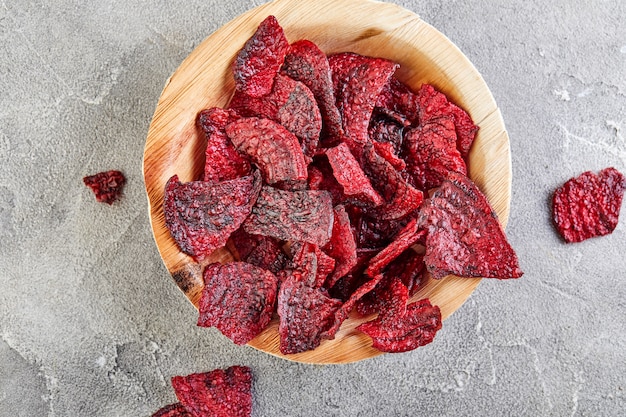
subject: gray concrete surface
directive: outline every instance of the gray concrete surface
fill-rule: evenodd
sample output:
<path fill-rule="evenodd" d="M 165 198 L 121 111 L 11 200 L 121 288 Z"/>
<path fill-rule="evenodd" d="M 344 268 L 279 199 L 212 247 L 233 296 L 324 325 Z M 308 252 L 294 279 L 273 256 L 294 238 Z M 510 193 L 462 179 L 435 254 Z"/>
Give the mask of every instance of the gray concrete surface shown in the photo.
<path fill-rule="evenodd" d="M 512 0 L 481 2 L 428 0 L 400 2 L 451 38 L 483 74 L 502 111 L 511 138 L 514 178 L 511 216 L 507 232 L 527 275 L 514 282 L 483 281 L 467 303 L 448 320 L 433 344 L 409 353 L 385 356 L 345 366 L 310 366 L 281 360 L 247 347 L 236 347 L 216 331 L 195 328 L 196 313 L 167 274 L 151 237 L 141 171 L 144 138 L 164 81 L 192 49 L 213 30 L 260 2 L 199 0 L 151 1 L 0 0 L 0 323 L 0 416 L 146 416 L 175 399 L 169 377 L 243 363 L 254 370 L 254 416 L 626 416 L 626 222 L 624 218 L 612 235 L 569 246 L 561 242 L 551 226 L 548 208 L 549 193 L 559 184 L 580 172 L 613 166 L 626 173 L 626 2 L 619 0 Z M 113 167 L 124 171 L 129 179 L 123 200 L 112 207 L 96 203 L 81 182 L 83 176 Z"/>

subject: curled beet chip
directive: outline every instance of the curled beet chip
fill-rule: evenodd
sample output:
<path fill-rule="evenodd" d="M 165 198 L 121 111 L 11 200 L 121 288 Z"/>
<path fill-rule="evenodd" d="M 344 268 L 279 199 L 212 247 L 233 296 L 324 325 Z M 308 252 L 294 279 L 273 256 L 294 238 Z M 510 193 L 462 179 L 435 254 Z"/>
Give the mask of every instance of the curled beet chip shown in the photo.
<path fill-rule="evenodd" d="M 172 378 L 172 385 L 179 400 L 194 417 L 202 417 L 206 416 L 217 417 L 250 417 L 252 413 L 252 373 L 249 367 L 242 366 L 232 366 L 224 370 L 219 369 L 209 372 L 192 374 L 185 376 L 176 376 Z"/>
<path fill-rule="evenodd" d="M 330 57 L 329 59 L 338 106 L 342 119 L 346 142 L 356 157 L 360 159 L 362 147 L 368 142 L 368 127 L 378 96 L 399 65 L 387 59 L 367 57 L 351 53 L 341 53 Z"/>
<path fill-rule="evenodd" d="M 332 274 L 328 279 L 327 288 L 333 287 L 338 280 L 352 270 L 357 263 L 356 245 L 349 218 L 344 206 L 340 205 L 334 208 L 334 220 L 331 237 L 329 243 L 322 249 L 327 253 L 336 261 L 334 270 Z"/>
<path fill-rule="evenodd" d="M 313 42 L 306 40 L 300 40 L 290 45 L 289 51 L 285 57 L 282 71 L 288 76 L 305 84 L 312 92 L 318 104 L 322 116 L 325 133 L 331 138 L 342 138 L 344 133 L 342 127 L 341 116 L 337 107 L 333 87 L 331 72 L 327 57 Z"/>
<path fill-rule="evenodd" d="M 308 286 L 315 288 L 319 288 L 323 286 L 328 275 L 332 273 L 335 267 L 335 260 L 326 254 L 315 244 L 304 242 L 296 242 L 290 247 L 293 255 L 288 267 L 293 271 L 300 272 L 303 282 Z"/>
<path fill-rule="evenodd" d="M 519 267 L 517 256 L 507 240 L 495 213 L 482 193 L 470 179 L 458 173 L 451 173 L 448 180 L 444 181 L 441 185 L 424 204 L 419 217 L 420 227 L 427 228 L 428 232 L 425 244 L 426 250 L 424 260 L 428 270 L 434 278 L 438 279 L 451 274 L 463 277 L 508 278 L 520 278 L 523 273 Z"/>
<path fill-rule="evenodd" d="M 418 120 L 420 103 L 418 95 L 413 92 L 408 86 L 393 76 L 383 88 L 377 99 L 376 106 L 376 111 L 383 114 L 403 125 L 417 124 Z"/>
<path fill-rule="evenodd" d="M 122 172 L 115 170 L 111 170 L 109 171 L 101 172 L 91 176 L 87 176 L 83 178 L 84 184 L 92 190 L 95 195 L 96 201 L 106 203 L 110 205 L 119 198 L 126 180 Z"/>
<path fill-rule="evenodd" d="M 442 322 L 439 307 L 431 305 L 428 298 L 406 306 L 403 313 L 401 309 L 393 308 L 382 311 L 375 320 L 358 325 L 357 329 L 370 336 L 373 342 L 372 346 L 380 351 L 397 353 L 409 351 L 432 342 L 437 331 L 441 329 Z"/>
<path fill-rule="evenodd" d="M 261 170 L 264 182 L 270 184 L 306 182 L 307 178 L 306 161 L 298 140 L 294 135 L 282 126 L 269 119 L 252 117 L 248 118 L 241 118 L 226 126 L 225 130 L 229 138 L 238 149 L 251 157 L 254 162 Z"/>
<path fill-rule="evenodd" d="M 279 318 L 280 351 L 284 354 L 292 354 L 314 349 L 320 345 L 322 332 L 332 324 L 335 313 L 341 304 L 340 301 L 329 297 L 322 289 L 310 287 L 300 279 L 291 275 L 281 284 L 278 299 L 277 309 Z"/>
<path fill-rule="evenodd" d="M 223 265 L 217 263 L 211 264 L 206 267 L 203 274 L 205 283 L 199 305 L 198 327 L 215 327 L 223 334 L 237 344 L 242 345 L 247 343 L 262 331 L 270 322 L 274 308 L 278 282 L 275 275 L 268 271 L 245 262 L 234 262 Z"/>
<path fill-rule="evenodd" d="M 179 402 L 172 404 L 168 405 L 160 409 L 153 414 L 152 413 L 152 417 L 194 417 L 194 415 L 187 411 L 187 409 Z"/>
<path fill-rule="evenodd" d="M 442 117 L 452 117 L 457 135 L 457 147 L 462 157 L 466 159 L 477 132 L 479 128 L 473 122 L 470 116 L 462 109 L 454 104 L 449 102 L 446 96 L 442 93 L 438 91 L 431 85 L 427 84 L 423 84 L 418 93 L 420 108 L 420 124 L 424 124 L 434 119 Z"/>
<path fill-rule="evenodd" d="M 198 115 L 197 120 L 197 124 L 205 138 L 207 142 L 204 175 L 204 181 L 213 182 L 217 182 L 234 179 L 250 174 L 251 169 L 249 160 L 236 149 L 226 134 L 225 129 L 226 125 L 238 119 L 239 115 L 234 110 L 226 110 L 219 108 L 212 108 L 201 111 Z"/>
<path fill-rule="evenodd" d="M 345 196 L 366 205 L 373 206 L 379 206 L 384 203 L 383 199 L 373 188 L 370 181 L 361 168 L 358 162 L 352 154 L 349 148 L 344 142 L 337 146 L 326 150 L 326 154 L 333 171 L 333 175 L 342 187 Z"/>
<path fill-rule="evenodd" d="M 252 97 L 262 97 L 271 91 L 274 78 L 281 66 L 289 48 L 289 44 L 282 28 L 274 16 L 268 16 L 258 27 L 256 31 L 239 52 L 234 62 L 233 69 L 236 90 L 241 91 Z"/>
<path fill-rule="evenodd" d="M 553 195 L 552 204 L 553 219 L 558 231 L 565 241 L 569 243 L 578 242 L 594 237 L 610 234 L 617 227 L 626 181 L 625 176 L 614 168 L 606 168 L 597 174 L 587 171 L 576 177 L 569 180 L 556 190 Z"/>
<path fill-rule="evenodd" d="M 252 212 L 244 224 L 244 229 L 247 233 L 271 236 L 281 240 L 309 242 L 321 246 L 325 245 L 330 239 L 333 221 L 333 211 L 330 193 L 323 191 L 283 191 L 265 185 L 261 191 Z"/>
<path fill-rule="evenodd" d="M 467 172 L 465 163 L 456 146 L 457 138 L 454 122 L 451 118 L 441 117 L 427 122 L 411 130 L 405 135 L 404 142 L 405 159 L 407 163 L 407 172 L 417 188 L 425 191 L 439 186 L 443 180 L 447 178 L 449 172 L 457 172 L 466 176 Z"/>
<path fill-rule="evenodd" d="M 254 175 L 216 183 L 194 181 L 182 184 L 175 175 L 166 183 L 163 209 L 167 228 L 182 251 L 200 261 L 208 256 L 216 249 L 224 246 L 232 233 L 240 226 L 250 213 L 261 188 L 261 178 L 256 170 Z"/>
<path fill-rule="evenodd" d="M 231 101 L 230 107 L 237 110 L 242 116 L 251 117 L 267 118 L 279 123 L 299 139 L 303 150 L 306 155 L 312 157 L 315 153 L 318 145 L 322 124 L 321 116 L 315 98 L 306 85 L 281 74 L 277 74 L 271 92 L 265 96 L 257 98 L 249 96 L 242 92 L 236 92 Z"/>

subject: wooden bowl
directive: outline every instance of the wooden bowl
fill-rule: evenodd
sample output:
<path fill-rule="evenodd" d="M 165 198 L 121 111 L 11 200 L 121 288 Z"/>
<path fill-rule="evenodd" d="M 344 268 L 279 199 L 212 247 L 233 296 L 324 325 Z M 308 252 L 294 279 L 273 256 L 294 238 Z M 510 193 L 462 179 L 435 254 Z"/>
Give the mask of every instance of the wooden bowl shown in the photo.
<path fill-rule="evenodd" d="M 231 66 L 234 57 L 262 20 L 270 14 L 276 16 L 290 42 L 305 38 L 314 42 L 327 53 L 350 51 L 366 55 L 388 58 L 399 63 L 398 78 L 417 90 L 422 83 L 430 83 L 467 111 L 480 128 L 469 156 L 469 175 L 486 195 L 504 227 L 509 215 L 511 176 L 509 140 L 498 108 L 485 82 L 471 63 L 451 41 L 412 12 L 392 4 L 363 0 L 320 0 L 316 1 L 276 0 L 249 11 L 230 22 L 204 40 L 183 62 L 167 82 L 160 98 L 148 133 L 144 156 L 144 177 L 149 201 L 150 217 L 155 240 L 165 265 L 180 288 L 197 308 L 203 284 L 201 272 L 203 267 L 181 252 L 166 228 L 162 208 L 165 182 L 176 173 L 182 182 L 198 179 L 203 172 L 205 143 L 196 131 L 195 122 L 197 113 L 204 108 L 226 106 L 234 88 Z M 353 362 L 379 355 L 379 351 L 372 348 L 370 338 L 354 329 L 366 319 L 353 314 L 343 325 L 334 340 L 325 341 L 315 350 L 293 355 L 281 355 L 279 351 L 278 320 L 274 319 L 268 328 L 248 344 L 265 352 L 295 361 L 320 364 Z M 440 280 L 428 280 L 427 285 L 414 296 L 413 301 L 427 297 L 440 308 L 444 319 L 461 306 L 481 280 L 451 277 Z M 221 249 L 211 257 L 210 261 L 227 261 L 233 258 L 227 250 Z"/>

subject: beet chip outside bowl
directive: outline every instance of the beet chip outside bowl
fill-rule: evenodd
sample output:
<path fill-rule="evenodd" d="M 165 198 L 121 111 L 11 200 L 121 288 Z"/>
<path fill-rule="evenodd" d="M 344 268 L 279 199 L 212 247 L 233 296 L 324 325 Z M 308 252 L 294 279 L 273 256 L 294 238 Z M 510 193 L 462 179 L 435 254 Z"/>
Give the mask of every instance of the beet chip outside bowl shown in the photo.
<path fill-rule="evenodd" d="M 467 111 L 479 129 L 468 157 L 467 174 L 486 196 L 504 228 L 508 218 L 511 193 L 511 165 L 509 141 L 499 109 L 482 77 L 459 49 L 442 34 L 411 12 L 396 5 L 365 0 L 323 0 L 312 2 L 293 0 L 276 0 L 249 11 L 230 22 L 206 38 L 184 61 L 168 80 L 159 100 L 148 132 L 143 161 L 144 178 L 149 201 L 149 214 L 156 243 L 163 261 L 177 284 L 191 302 L 197 307 L 204 287 L 202 271 L 211 262 L 228 262 L 233 260 L 228 244 L 198 263 L 181 251 L 167 229 L 163 208 L 165 184 L 175 174 L 182 183 L 202 179 L 204 170 L 206 141 L 196 125 L 197 114 L 204 109 L 227 106 L 235 88 L 231 67 L 235 56 L 265 18 L 274 14 L 290 43 L 303 39 L 314 41 L 327 55 L 343 52 L 353 52 L 363 55 L 388 59 L 400 64 L 395 76 L 417 92 L 422 84 L 430 84 L 447 96 L 449 100 Z M 265 352 L 291 360 L 308 363 L 348 363 L 372 357 L 383 353 L 373 348 L 371 338 L 355 328 L 372 318 L 353 311 L 332 340 L 323 340 L 317 349 L 283 356 L 279 349 L 279 320 L 275 314 L 268 327 L 247 344 Z M 461 306 L 480 282 L 480 278 L 461 278 L 450 276 L 440 280 L 430 279 L 411 297 L 410 302 L 428 298 L 432 304 L 439 306 L 443 320 Z"/>

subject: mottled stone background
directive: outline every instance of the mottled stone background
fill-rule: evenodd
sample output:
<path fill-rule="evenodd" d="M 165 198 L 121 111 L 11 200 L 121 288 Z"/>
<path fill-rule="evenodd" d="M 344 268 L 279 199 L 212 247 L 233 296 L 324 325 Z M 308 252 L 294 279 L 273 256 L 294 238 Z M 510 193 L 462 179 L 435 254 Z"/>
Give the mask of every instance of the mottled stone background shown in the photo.
<path fill-rule="evenodd" d="M 175 286 L 161 262 L 150 231 L 141 167 L 145 135 L 163 84 L 187 54 L 210 33 L 259 1 L 39 0 L 0 0 L 0 402 L 0 416 L 146 416 L 175 398 L 169 382 L 171 376 L 245 363 L 254 369 L 254 416 L 619 416 L 626 410 L 626 227 L 624 218 L 612 235 L 573 245 L 564 245 L 551 227 L 548 202 L 552 189 L 573 175 L 612 166 L 626 173 L 626 2 L 619 0 L 510 0 L 482 2 L 428 0 L 399 2 L 447 35 L 472 61 L 484 77 L 502 111 L 511 139 L 513 170 L 512 209 L 507 233 L 527 274 L 515 282 L 483 281 L 469 300 L 444 325 L 433 344 L 406 354 L 388 355 L 346 366 L 315 366 L 291 363 L 230 342 L 213 329 L 195 328 L 196 311 Z M 122 169 L 129 179 L 122 202 L 113 206 L 96 204 L 80 178 L 110 168 Z"/>

